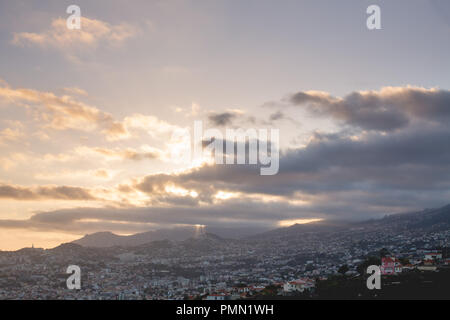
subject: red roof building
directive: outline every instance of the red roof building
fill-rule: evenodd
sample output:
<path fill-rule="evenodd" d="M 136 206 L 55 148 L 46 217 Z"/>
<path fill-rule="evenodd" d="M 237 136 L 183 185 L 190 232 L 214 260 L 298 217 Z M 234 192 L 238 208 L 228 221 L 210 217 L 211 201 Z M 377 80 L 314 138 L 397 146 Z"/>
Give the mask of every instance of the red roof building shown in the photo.
<path fill-rule="evenodd" d="M 385 275 L 390 275 L 400 273 L 402 272 L 402 266 L 398 259 L 394 257 L 386 257 L 382 258 L 382 263 L 380 269 L 382 274 Z"/>

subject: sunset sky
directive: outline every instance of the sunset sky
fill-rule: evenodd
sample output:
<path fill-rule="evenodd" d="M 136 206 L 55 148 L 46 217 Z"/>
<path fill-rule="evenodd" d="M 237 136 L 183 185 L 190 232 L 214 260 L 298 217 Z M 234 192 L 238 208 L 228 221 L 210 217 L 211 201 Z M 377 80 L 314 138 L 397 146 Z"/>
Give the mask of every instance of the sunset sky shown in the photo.
<path fill-rule="evenodd" d="M 79 1 L 0 1 L 0 250 L 11 250 L 29 246 L 52 247 L 93 232 L 106 230 L 122 234 L 186 225 L 275 228 L 306 219 L 333 219 L 360 220 L 450 203 L 450 2 L 443 0 L 352 1 L 270 0 L 227 1 L 223 0 Z M 280 166 L 278 175 L 262 176 L 254 165 L 214 165 L 208 157 L 200 161 L 182 162 L 178 156 L 190 141 L 176 133 L 192 131 L 194 122 L 200 119 L 206 128 L 271 128 L 280 130 Z M 366 8 L 375 3 L 381 7 L 382 30 L 368 30 Z M 68 30 L 66 9 L 71 3 L 81 7 L 81 30 Z"/>

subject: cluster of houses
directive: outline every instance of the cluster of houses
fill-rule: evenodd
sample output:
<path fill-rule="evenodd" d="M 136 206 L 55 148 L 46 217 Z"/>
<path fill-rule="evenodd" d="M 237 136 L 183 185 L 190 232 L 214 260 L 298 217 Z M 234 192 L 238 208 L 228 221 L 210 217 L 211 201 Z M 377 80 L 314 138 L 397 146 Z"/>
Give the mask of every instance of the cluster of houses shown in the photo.
<path fill-rule="evenodd" d="M 247 296 L 256 294 L 264 290 L 266 288 L 263 286 L 245 286 L 241 287 L 233 287 L 230 293 L 225 291 L 210 294 L 203 299 L 205 300 L 232 300 L 246 298 Z M 310 290 L 315 287 L 315 280 L 307 278 L 300 278 L 295 280 L 284 282 L 274 283 L 273 286 L 277 287 L 280 293 L 286 294 L 295 293 L 302 293 Z"/>
<path fill-rule="evenodd" d="M 382 258 L 380 268 L 382 275 L 395 275 L 406 271 L 410 271 L 416 269 L 422 271 L 435 271 L 439 265 L 450 265 L 450 259 L 443 259 L 443 253 L 437 250 L 427 252 L 423 253 L 423 257 L 419 259 L 401 260 L 404 262 L 408 262 L 403 264 L 399 259 L 393 256 L 387 256 Z M 241 287 L 233 287 L 230 292 L 218 292 L 205 297 L 206 300 L 230 300 L 246 298 L 249 295 L 253 295 L 261 292 L 264 288 L 264 286 L 243 286 Z M 301 278 L 285 282 L 274 283 L 273 285 L 279 288 L 279 294 L 286 294 L 286 295 L 310 291 L 315 288 L 315 280 L 310 278 Z"/>
<path fill-rule="evenodd" d="M 418 259 L 410 260 L 408 264 L 402 264 L 397 258 L 388 256 L 389 257 L 383 257 L 381 261 L 380 272 L 381 270 L 382 275 L 392 275 L 416 269 L 422 271 L 436 271 L 438 264 L 445 265 L 450 265 L 450 259 L 443 260 L 442 252 L 436 250 L 424 253 L 424 259 Z"/>
<path fill-rule="evenodd" d="M 233 286 L 230 291 L 225 289 L 221 290 L 217 290 L 215 293 L 207 295 L 203 300 L 231 300 L 244 299 L 248 296 L 256 294 L 260 292 L 266 288 L 263 286 L 249 285 L 251 286 Z"/>

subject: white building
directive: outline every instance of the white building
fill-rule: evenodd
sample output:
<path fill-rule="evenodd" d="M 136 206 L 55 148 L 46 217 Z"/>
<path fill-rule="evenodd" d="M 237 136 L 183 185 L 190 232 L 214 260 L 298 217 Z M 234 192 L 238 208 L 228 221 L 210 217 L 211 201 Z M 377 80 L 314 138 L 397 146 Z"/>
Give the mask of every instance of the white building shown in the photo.
<path fill-rule="evenodd" d="M 314 280 L 308 279 L 304 278 L 306 279 L 300 279 L 292 281 L 286 282 L 283 286 L 283 291 L 286 292 L 303 292 L 312 288 L 314 288 L 315 285 Z"/>
<path fill-rule="evenodd" d="M 429 253 L 425 253 L 425 260 L 435 260 L 442 259 L 442 253 L 436 252 L 427 252 Z"/>

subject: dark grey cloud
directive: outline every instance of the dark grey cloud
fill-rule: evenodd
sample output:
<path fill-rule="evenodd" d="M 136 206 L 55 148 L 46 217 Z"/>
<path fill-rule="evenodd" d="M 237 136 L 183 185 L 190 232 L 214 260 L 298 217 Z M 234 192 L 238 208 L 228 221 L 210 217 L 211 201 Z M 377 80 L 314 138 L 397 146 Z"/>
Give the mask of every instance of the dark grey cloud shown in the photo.
<path fill-rule="evenodd" d="M 262 122 L 262 125 L 266 125 L 273 126 L 277 121 L 281 121 L 285 120 L 289 121 L 293 124 L 298 128 L 301 126 L 301 123 L 292 117 L 286 114 L 286 113 L 279 110 L 275 112 L 270 114 L 268 120 Z"/>
<path fill-rule="evenodd" d="M 292 199 L 307 200 L 311 203 L 308 211 L 339 217 L 340 212 L 347 217 L 362 218 L 377 212 L 389 213 L 444 204 L 450 195 L 450 128 L 444 125 L 434 125 L 422 126 L 417 125 L 387 134 L 375 132 L 355 137 L 343 132 L 332 134 L 315 134 L 309 144 L 304 148 L 284 151 L 281 155 L 279 173 L 274 176 L 259 176 L 258 166 L 242 165 L 206 165 L 178 175 L 149 175 L 134 187 L 145 193 L 154 194 L 155 190 L 163 190 L 163 186 L 167 183 L 178 185 L 190 190 L 195 190 L 202 195 L 202 201 L 207 202 L 218 190 L 237 191 L 246 194 L 263 194 L 283 197 L 287 200 Z M 329 210 L 323 211 L 323 203 L 329 203 L 328 208 L 335 207 L 336 211 Z M 303 205 L 298 211 L 299 215 L 305 213 Z M 338 206 L 344 209 L 337 210 Z"/>
<path fill-rule="evenodd" d="M 270 115 L 269 120 L 271 121 L 275 121 L 283 119 L 286 117 L 285 114 L 280 111 L 278 111 Z"/>
<path fill-rule="evenodd" d="M 139 232 L 157 228 L 166 228 L 181 225 L 191 225 L 200 224 L 212 227 L 251 227 L 272 228 L 276 227 L 279 220 L 283 220 L 298 216 L 297 208 L 286 204 L 263 204 L 259 202 L 237 200 L 230 203 L 216 205 L 212 207 L 191 207 L 187 206 L 171 207 L 156 207 L 119 209 L 113 208 L 85 208 L 69 209 L 37 213 L 30 218 L 25 220 L 0 219 L 0 228 L 16 229 L 20 228 L 44 231 L 61 231 L 77 233 L 93 232 L 101 230 L 107 230 L 125 232 Z"/>
<path fill-rule="evenodd" d="M 237 114 L 236 113 L 228 112 L 223 112 L 225 113 L 213 114 L 209 115 L 208 118 L 214 125 L 218 126 L 222 126 L 231 125 L 233 120 L 237 117 Z"/>
<path fill-rule="evenodd" d="M 301 105 L 307 103 L 323 104 L 327 104 L 332 103 L 335 99 L 328 94 L 320 92 L 298 92 L 294 94 L 293 94 L 290 99 L 291 102 L 297 105 Z"/>
<path fill-rule="evenodd" d="M 387 87 L 378 91 L 356 92 L 351 93 L 343 98 L 334 97 L 326 93 L 318 92 L 299 92 L 291 96 L 289 100 L 292 104 L 303 107 L 312 112 L 321 116 L 327 116 L 342 122 L 347 125 L 360 128 L 366 130 L 391 131 L 407 127 L 412 120 L 426 120 L 441 123 L 450 121 L 450 91 L 446 90 L 416 88 L 412 87 L 397 87 L 393 88 Z"/>

